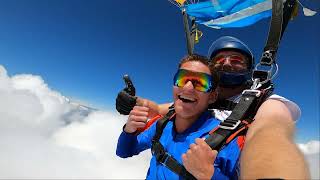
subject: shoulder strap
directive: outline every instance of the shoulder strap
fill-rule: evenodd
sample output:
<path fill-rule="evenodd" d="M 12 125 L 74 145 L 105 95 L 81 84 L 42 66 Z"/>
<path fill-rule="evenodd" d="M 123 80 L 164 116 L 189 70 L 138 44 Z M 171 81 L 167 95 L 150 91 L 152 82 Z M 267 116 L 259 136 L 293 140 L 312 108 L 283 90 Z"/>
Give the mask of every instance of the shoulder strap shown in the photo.
<path fill-rule="evenodd" d="M 166 125 L 170 120 L 175 113 L 174 106 L 175 105 L 171 105 L 168 112 L 165 116 L 158 120 L 156 126 L 156 130 L 155 135 L 152 140 L 152 144 L 153 146 L 154 142 L 159 142 L 160 139 L 163 131 Z"/>
<path fill-rule="evenodd" d="M 155 135 L 152 140 L 152 145 L 151 150 L 152 154 L 156 157 L 157 162 L 163 165 L 180 176 L 188 180 L 195 180 L 196 178 L 186 170 L 184 166 L 182 165 L 174 158 L 168 153 L 160 142 L 160 139 L 164 129 L 169 121 L 171 120 L 175 113 L 173 106 L 169 107 L 169 111 L 164 117 L 157 121 L 156 127 L 156 131 Z"/>
<path fill-rule="evenodd" d="M 174 108 L 173 110 L 169 110 L 169 111 L 164 117 L 157 121 L 156 128 L 156 132 L 154 138 L 153 136 L 153 141 L 159 141 L 161 137 L 163 131 L 166 125 L 170 120 L 170 119 L 175 113 Z"/>
<path fill-rule="evenodd" d="M 232 110 L 236 105 L 237 103 L 234 102 L 229 100 L 217 100 L 217 101 L 209 105 L 208 109 L 210 110 L 214 109 L 225 110 L 233 111 Z"/>
<path fill-rule="evenodd" d="M 211 132 L 209 137 L 205 140 L 208 145 L 213 149 L 218 151 L 227 143 L 228 143 L 243 131 L 246 131 L 252 122 L 257 110 L 265 100 L 271 95 L 273 88 L 266 90 L 246 90 L 244 91 L 240 100 L 233 110 L 231 114 L 225 121 L 221 122 L 219 126 Z"/>

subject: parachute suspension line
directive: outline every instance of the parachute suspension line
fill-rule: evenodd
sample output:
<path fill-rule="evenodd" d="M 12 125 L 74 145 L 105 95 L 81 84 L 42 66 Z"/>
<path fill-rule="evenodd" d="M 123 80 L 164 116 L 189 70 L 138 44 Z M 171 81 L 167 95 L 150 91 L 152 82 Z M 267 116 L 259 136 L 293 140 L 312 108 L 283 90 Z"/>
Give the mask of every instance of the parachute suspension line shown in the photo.
<path fill-rule="evenodd" d="M 194 44 L 194 36 L 195 35 L 191 34 L 189 27 L 188 16 L 185 9 L 183 9 L 182 12 L 183 17 L 183 21 L 185 33 L 187 45 L 187 50 L 189 55 L 193 54 Z M 194 21 L 195 22 L 194 18 L 192 21 Z M 191 22 L 194 24 L 196 23 Z"/>
<path fill-rule="evenodd" d="M 271 81 L 277 74 L 279 69 L 276 60 L 276 55 L 280 41 L 284 33 L 289 20 L 291 19 L 293 11 L 296 5 L 296 0 L 287 0 L 284 5 L 283 2 L 278 0 L 272 0 L 272 15 L 271 20 L 267 42 L 264 48 L 264 51 L 261 58 L 259 63 L 256 66 L 253 72 L 252 76 L 253 84 L 251 89 L 257 89 L 264 85 L 269 86 L 272 84 Z M 262 66 L 265 69 L 261 69 Z M 268 70 L 265 70 L 267 66 Z M 268 87 L 263 87 L 266 88 Z"/>
<path fill-rule="evenodd" d="M 317 12 L 310 9 L 306 7 L 298 0 L 297 1 L 303 9 L 303 12 L 305 16 L 314 16 Z"/>
<path fill-rule="evenodd" d="M 196 4 L 200 2 L 199 0 L 168 0 L 170 3 L 176 6 L 181 9 L 185 6 L 191 5 L 192 4 Z"/>
<path fill-rule="evenodd" d="M 271 79 L 272 75 L 271 75 L 275 62 L 276 53 L 278 48 L 279 43 L 281 38 L 283 21 L 283 2 L 278 0 L 272 0 L 272 16 L 270 22 L 269 31 L 267 40 L 261 59 L 260 57 L 260 61 L 256 66 L 253 72 L 252 77 L 254 84 L 251 88 L 254 89 L 261 87 L 264 84 L 266 84 L 271 81 Z M 267 66 L 268 70 L 265 70 Z M 263 68 L 259 67 L 264 67 L 264 70 Z"/>
<path fill-rule="evenodd" d="M 199 42 L 199 40 L 202 36 L 202 32 L 197 29 L 197 26 L 194 17 L 191 17 L 191 29 L 190 31 L 189 21 L 189 17 L 186 11 L 185 7 L 189 5 L 190 3 L 193 4 L 197 2 L 199 2 L 199 0 L 168 0 L 170 3 L 182 9 L 183 22 L 185 34 L 187 45 L 187 50 L 189 55 L 193 54 L 194 46 L 194 44 Z"/>
<path fill-rule="evenodd" d="M 281 39 L 288 24 L 289 20 L 293 19 L 292 18 L 292 15 L 294 12 L 295 7 L 299 4 L 296 3 L 300 1 L 297 0 L 287 0 L 284 5 L 283 18 L 282 30 L 280 39 Z"/>
<path fill-rule="evenodd" d="M 169 2 L 179 8 L 181 7 L 173 0 L 168 0 Z"/>
<path fill-rule="evenodd" d="M 197 29 L 197 26 L 196 21 L 194 17 L 191 17 L 191 39 L 193 46 L 194 49 L 194 44 L 198 43 L 199 42 L 199 38 L 202 36 L 202 32 Z"/>

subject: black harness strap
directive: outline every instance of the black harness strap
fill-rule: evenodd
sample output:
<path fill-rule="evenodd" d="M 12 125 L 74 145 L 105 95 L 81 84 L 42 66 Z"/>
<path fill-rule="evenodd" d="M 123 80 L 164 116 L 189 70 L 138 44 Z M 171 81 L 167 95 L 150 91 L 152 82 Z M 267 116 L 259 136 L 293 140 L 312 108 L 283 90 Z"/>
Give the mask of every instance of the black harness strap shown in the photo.
<path fill-rule="evenodd" d="M 192 18 L 191 23 L 191 32 L 190 29 L 188 20 L 188 16 L 185 10 L 185 8 L 182 12 L 183 17 L 183 21 L 185 33 L 187 44 L 187 50 L 189 55 L 193 54 L 194 47 L 195 41 L 195 35 L 196 25 L 195 20 L 196 19 Z"/>
<path fill-rule="evenodd" d="M 229 100 L 218 100 L 212 104 L 210 104 L 208 108 L 209 110 L 214 109 L 225 110 L 229 110 L 231 111 L 235 107 L 237 103 L 234 102 Z"/>
<path fill-rule="evenodd" d="M 162 164 L 163 165 L 180 176 L 186 179 L 191 180 L 195 180 L 196 178 L 186 170 L 184 166 L 182 165 L 174 158 L 168 153 L 167 153 L 165 149 L 159 141 L 158 142 L 154 142 L 152 148 L 153 149 L 152 151 L 156 158 L 158 163 Z"/>
<path fill-rule="evenodd" d="M 265 47 L 264 46 L 264 51 L 260 60 L 260 65 L 271 66 L 274 62 L 275 64 L 276 55 L 280 41 L 283 35 L 289 21 L 291 17 L 294 7 L 297 3 L 296 0 L 287 0 L 283 5 L 283 2 L 278 0 L 272 0 L 272 13 L 271 22 L 269 30 L 268 37 Z M 254 71 L 253 78 L 254 80 L 255 78 L 255 73 Z M 261 76 L 257 76 L 258 78 Z"/>
<path fill-rule="evenodd" d="M 240 100 L 233 110 L 231 114 L 225 121 L 221 122 L 218 128 L 210 134 L 210 136 L 205 140 L 208 145 L 213 149 L 218 151 L 225 145 L 228 138 L 240 129 L 247 130 L 248 124 L 251 124 L 253 122 L 253 118 L 255 114 L 257 109 L 267 97 L 269 97 L 272 92 L 271 88 L 270 91 L 250 90 L 246 90 L 244 91 Z"/>
<path fill-rule="evenodd" d="M 282 38 L 285 30 L 289 21 L 292 17 L 292 14 L 294 10 L 294 8 L 297 4 L 297 1 L 295 0 L 287 0 L 284 5 L 283 16 L 282 30 L 280 39 Z"/>
<path fill-rule="evenodd" d="M 175 113 L 174 109 L 172 107 L 167 114 L 161 119 L 157 122 L 156 127 L 156 131 L 155 135 L 152 140 L 152 147 L 151 149 L 152 153 L 156 158 L 157 162 L 163 165 L 180 176 L 186 179 L 191 180 L 195 180 L 196 178 L 186 170 L 184 166 L 182 165 L 168 153 L 160 142 L 160 139 L 163 131 L 166 125 L 172 118 L 172 117 Z"/>
<path fill-rule="evenodd" d="M 276 54 L 280 40 L 282 30 L 283 20 L 283 2 L 278 0 L 272 0 L 272 14 L 268 37 L 267 42 L 264 49 L 264 52 L 260 61 L 261 64 L 265 65 L 269 65 L 273 64 Z"/>
<path fill-rule="evenodd" d="M 168 113 L 163 117 L 159 120 L 157 122 L 156 127 L 156 131 L 154 136 L 152 140 L 152 145 L 151 150 L 153 154 L 155 153 L 157 160 L 159 159 L 163 159 L 164 158 L 160 156 L 163 154 L 160 147 L 160 149 L 157 147 L 161 146 L 162 146 L 160 142 L 159 141 L 161 137 L 163 131 L 166 125 L 170 120 L 171 116 L 172 116 L 176 113 L 175 112 L 172 105 L 171 107 L 170 105 Z M 159 155 L 158 153 L 159 151 Z"/>

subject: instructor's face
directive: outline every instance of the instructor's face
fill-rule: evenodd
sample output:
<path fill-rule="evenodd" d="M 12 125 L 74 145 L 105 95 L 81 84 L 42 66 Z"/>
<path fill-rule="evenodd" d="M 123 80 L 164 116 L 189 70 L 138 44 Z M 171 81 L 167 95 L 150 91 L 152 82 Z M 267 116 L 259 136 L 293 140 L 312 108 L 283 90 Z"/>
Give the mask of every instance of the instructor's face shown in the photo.
<path fill-rule="evenodd" d="M 209 103 L 213 96 L 213 92 L 202 92 L 200 91 L 195 89 L 195 86 L 191 80 L 186 82 L 183 87 L 174 86 L 174 101 L 176 114 L 180 116 L 181 117 L 189 119 L 197 118 L 201 113 L 205 111 Z M 180 68 L 180 69 L 189 70 L 187 71 L 206 73 L 206 74 L 211 75 L 211 73 L 208 66 L 200 62 L 196 61 L 191 61 L 184 63 Z"/>
<path fill-rule="evenodd" d="M 248 68 L 248 58 L 244 55 L 238 52 L 232 51 L 222 51 L 218 53 L 212 60 L 214 64 L 214 68 L 219 71 L 232 72 L 243 72 L 247 70 Z"/>

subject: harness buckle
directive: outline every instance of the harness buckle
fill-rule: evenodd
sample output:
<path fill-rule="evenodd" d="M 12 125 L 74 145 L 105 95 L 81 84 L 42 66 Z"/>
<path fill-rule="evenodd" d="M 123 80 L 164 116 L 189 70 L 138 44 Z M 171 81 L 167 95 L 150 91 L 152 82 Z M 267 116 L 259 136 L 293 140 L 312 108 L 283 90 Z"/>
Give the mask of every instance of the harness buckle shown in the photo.
<path fill-rule="evenodd" d="M 158 158 L 158 162 L 164 166 L 167 167 L 167 164 L 166 163 L 168 159 L 171 155 L 166 152 L 162 155 L 162 156 Z"/>
<path fill-rule="evenodd" d="M 247 89 L 243 91 L 242 94 L 245 95 L 243 94 L 250 95 L 255 95 L 253 96 L 259 97 L 261 95 L 261 91 L 259 90 L 251 89 Z"/>
<path fill-rule="evenodd" d="M 274 50 L 269 49 L 269 50 L 264 51 L 264 53 L 262 55 L 260 62 L 262 65 L 266 65 L 270 66 L 274 63 L 275 59 L 275 57 L 276 51 Z"/>
<path fill-rule="evenodd" d="M 235 123 L 230 124 L 226 125 L 223 125 L 223 121 L 221 124 L 220 122 L 219 128 L 230 130 L 233 130 L 237 128 L 241 122 L 240 120 L 236 120 L 238 121 Z"/>
<path fill-rule="evenodd" d="M 169 154 L 164 150 L 162 145 L 158 142 L 154 142 L 154 143 L 151 149 L 152 154 L 155 155 L 157 161 L 161 164 L 165 166 L 166 166 L 166 162 L 167 160 L 171 155 Z"/>

